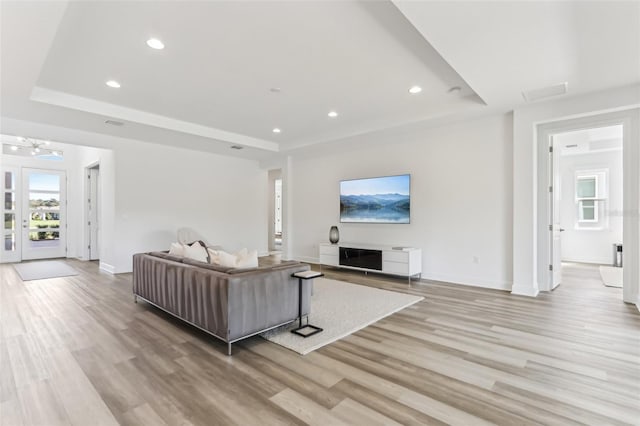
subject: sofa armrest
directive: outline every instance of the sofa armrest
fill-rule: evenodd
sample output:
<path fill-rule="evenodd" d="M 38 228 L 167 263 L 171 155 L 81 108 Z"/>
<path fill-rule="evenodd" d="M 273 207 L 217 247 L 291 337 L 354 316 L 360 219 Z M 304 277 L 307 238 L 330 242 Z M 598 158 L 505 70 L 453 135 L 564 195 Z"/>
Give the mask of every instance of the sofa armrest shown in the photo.
<path fill-rule="evenodd" d="M 234 340 L 253 334 L 262 330 L 294 320 L 298 317 L 299 283 L 297 279 L 290 276 L 294 273 L 311 269 L 309 265 L 297 263 L 283 267 L 231 275 L 229 279 L 228 309 L 229 339 Z M 303 315 L 308 314 L 311 294 L 311 282 L 303 283 L 303 301 L 302 308 Z"/>

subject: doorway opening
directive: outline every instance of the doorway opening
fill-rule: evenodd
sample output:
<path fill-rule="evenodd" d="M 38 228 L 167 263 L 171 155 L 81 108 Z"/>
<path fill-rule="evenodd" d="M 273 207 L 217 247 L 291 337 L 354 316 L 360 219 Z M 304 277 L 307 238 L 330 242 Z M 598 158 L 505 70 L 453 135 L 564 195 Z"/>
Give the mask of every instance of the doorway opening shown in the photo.
<path fill-rule="evenodd" d="M 268 246 L 270 254 L 281 254 L 283 245 L 283 182 L 281 169 L 274 169 L 268 171 L 268 185 L 269 189 L 268 194 Z"/>
<path fill-rule="evenodd" d="M 551 250 L 554 258 L 551 280 L 553 289 L 559 284 L 576 277 L 583 277 L 582 283 L 597 281 L 604 286 L 621 289 L 623 285 L 622 253 L 623 243 L 623 125 L 617 124 L 558 133 L 551 136 L 552 149 L 550 153 L 551 168 L 553 176 L 550 217 L 553 233 Z"/>
<path fill-rule="evenodd" d="M 613 266 L 613 244 L 624 249 L 624 267 L 616 270 L 623 276 L 622 300 L 628 303 L 638 303 L 638 288 L 640 249 L 640 224 L 637 219 L 640 205 L 640 111 L 636 108 L 540 124 L 536 126 L 537 142 L 537 176 L 536 229 L 537 237 L 536 260 L 538 288 L 542 291 L 550 291 L 562 281 L 563 239 L 568 226 L 586 238 L 597 236 L 612 238 L 605 243 L 593 243 L 599 254 L 590 260 L 598 266 Z M 578 166 L 564 178 L 570 183 L 562 186 L 561 162 L 575 162 L 571 155 L 561 155 L 563 142 L 566 150 L 594 149 L 597 153 L 596 160 L 589 165 Z M 581 131 L 591 135 L 591 139 L 582 143 L 584 148 L 568 139 L 578 136 Z M 567 222 L 561 216 L 563 201 L 570 205 L 573 218 Z M 606 164 L 605 157 L 607 153 L 616 158 L 617 166 Z M 614 191 L 621 191 L 622 201 L 614 201 Z M 571 260 L 565 249 L 565 260 Z M 622 231 L 616 222 L 622 222 Z M 563 199 L 566 192 L 570 193 Z"/>

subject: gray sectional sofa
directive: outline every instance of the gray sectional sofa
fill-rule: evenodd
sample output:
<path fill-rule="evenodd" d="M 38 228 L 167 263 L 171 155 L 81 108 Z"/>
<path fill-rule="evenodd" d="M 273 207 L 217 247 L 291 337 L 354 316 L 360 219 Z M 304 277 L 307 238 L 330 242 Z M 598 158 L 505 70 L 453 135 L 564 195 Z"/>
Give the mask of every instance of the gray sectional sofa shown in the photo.
<path fill-rule="evenodd" d="M 133 255 L 133 291 L 136 302 L 138 297 L 210 334 L 227 343 L 229 356 L 231 353 L 231 344 L 240 340 L 293 321 L 298 317 L 298 279 L 290 277 L 293 273 L 310 269 L 309 265 L 296 262 L 286 262 L 275 265 L 266 265 L 248 269 L 233 269 L 169 255 L 165 252 L 152 252 Z M 312 286 L 303 285 L 302 315 L 308 315 Z"/>

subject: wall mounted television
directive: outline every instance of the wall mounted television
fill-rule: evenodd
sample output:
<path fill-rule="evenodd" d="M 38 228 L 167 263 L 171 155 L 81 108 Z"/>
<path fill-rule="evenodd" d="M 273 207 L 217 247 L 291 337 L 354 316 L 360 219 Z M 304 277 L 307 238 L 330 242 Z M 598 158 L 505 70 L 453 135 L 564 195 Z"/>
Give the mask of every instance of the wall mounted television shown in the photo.
<path fill-rule="evenodd" d="M 381 223 L 404 224 L 410 223 L 410 174 L 347 180 L 340 181 L 340 223 Z"/>

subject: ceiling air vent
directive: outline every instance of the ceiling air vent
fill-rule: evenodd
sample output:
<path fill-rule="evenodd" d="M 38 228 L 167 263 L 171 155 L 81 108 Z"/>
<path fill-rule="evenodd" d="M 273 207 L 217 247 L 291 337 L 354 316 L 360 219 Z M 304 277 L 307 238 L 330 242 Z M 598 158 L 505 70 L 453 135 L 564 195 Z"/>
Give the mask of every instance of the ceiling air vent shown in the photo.
<path fill-rule="evenodd" d="M 115 126 L 123 126 L 124 124 L 124 123 L 119 121 L 113 120 L 107 120 L 106 119 L 105 124 L 107 124 Z"/>
<path fill-rule="evenodd" d="M 245 147 L 238 145 L 233 145 L 229 147 L 232 149 L 239 150 L 241 150 Z"/>
<path fill-rule="evenodd" d="M 568 91 L 568 82 L 564 82 L 559 84 L 554 85 L 543 88 L 536 89 L 528 91 L 522 93 L 524 98 L 528 102 L 532 102 L 547 98 L 566 94 Z"/>

